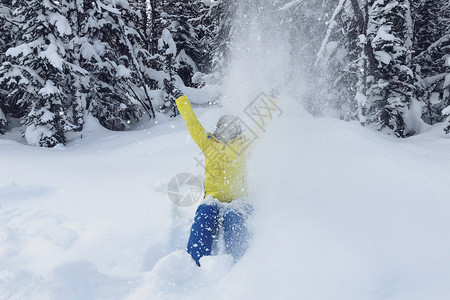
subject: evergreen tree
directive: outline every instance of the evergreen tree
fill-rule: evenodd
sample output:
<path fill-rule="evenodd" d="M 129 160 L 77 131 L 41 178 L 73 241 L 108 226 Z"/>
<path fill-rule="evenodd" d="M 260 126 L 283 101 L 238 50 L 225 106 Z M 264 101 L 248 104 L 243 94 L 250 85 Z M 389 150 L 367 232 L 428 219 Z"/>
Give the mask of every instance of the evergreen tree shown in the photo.
<path fill-rule="evenodd" d="M 4 0 L 0 5 L 0 65 L 5 61 L 6 57 L 5 53 L 7 49 L 14 45 L 13 44 L 15 39 L 15 34 L 17 30 L 17 25 L 12 20 L 12 0 Z M 8 94 L 4 87 L 0 85 L 0 134 L 4 134 L 4 128 L 7 124 L 7 118 L 5 113 L 8 111 L 7 94 Z"/>
<path fill-rule="evenodd" d="M 174 101 L 176 97 L 174 91 L 179 89 L 183 86 L 194 87 L 199 87 L 204 83 L 195 76 L 199 72 L 206 72 L 210 69 L 209 56 L 209 43 L 211 34 L 208 24 L 209 11 L 202 1 L 195 0 L 191 1 L 184 1 L 171 0 L 163 2 L 155 2 L 156 7 L 154 7 L 156 21 L 154 22 L 152 31 L 154 36 L 159 36 L 157 52 L 153 60 L 153 70 L 163 71 L 153 78 L 158 82 L 158 86 L 164 90 L 163 103 L 160 107 L 160 111 L 167 112 L 171 115 L 177 115 L 176 105 Z"/>
<path fill-rule="evenodd" d="M 174 16 L 174 19 L 170 20 L 170 25 L 165 27 L 170 31 L 179 50 L 175 58 L 175 66 L 178 75 L 182 79 L 185 86 L 196 87 L 196 84 L 192 81 L 193 75 L 199 71 L 204 72 L 208 71 L 207 50 L 202 43 L 202 37 L 207 35 L 208 27 L 202 24 L 203 15 L 205 8 L 202 1 L 179 1 L 171 4 L 169 1 L 165 6 L 171 10 L 169 16 Z"/>
<path fill-rule="evenodd" d="M 3 62 L 5 58 L 5 53 L 7 49 L 13 45 L 15 37 L 14 34 L 17 28 L 17 24 L 12 20 L 12 0 L 4 0 L 0 5 L 0 62 Z"/>
<path fill-rule="evenodd" d="M 125 53 L 129 60 L 128 67 L 133 72 L 131 89 L 137 101 L 139 101 L 150 117 L 154 118 L 155 114 L 150 93 L 149 84 L 152 80 L 145 71 L 151 66 L 151 57 L 149 41 L 148 22 L 147 15 L 149 8 L 146 0 L 129 0 L 129 7 L 121 12 L 123 23 L 119 22 L 123 36 L 123 45 L 119 45 L 127 50 Z"/>
<path fill-rule="evenodd" d="M 444 130 L 448 135 L 450 132 L 450 54 L 450 25 L 449 25 L 444 36 L 442 37 L 427 49 L 426 54 L 437 59 L 434 62 L 435 76 L 430 78 L 425 78 L 425 81 L 431 83 L 426 90 L 432 95 L 428 101 L 431 113 L 435 116 L 434 119 L 439 121 L 444 119 Z M 433 82 L 433 78 L 437 81 Z"/>
<path fill-rule="evenodd" d="M 214 3 L 209 5 L 211 6 L 204 5 L 204 2 L 200 1 L 196 5 L 199 14 L 189 20 L 195 33 L 191 42 L 194 46 L 196 51 L 193 51 L 192 54 L 186 53 L 192 57 L 198 68 L 198 71 L 204 74 L 209 74 L 212 69 L 213 51 L 214 41 L 216 38 L 214 30 L 214 18 L 212 12 L 212 8 Z M 191 80 L 193 84 L 193 87 L 199 87 L 204 83 L 195 78 L 195 73 L 194 76 Z"/>
<path fill-rule="evenodd" d="M 377 129 L 393 133 L 399 137 L 405 137 L 414 133 L 414 128 L 408 122 L 410 105 L 414 93 L 413 76 L 412 70 L 409 68 L 412 43 L 412 25 L 409 0 L 393 1 L 374 0 L 371 6 L 368 25 L 368 40 L 370 41 L 374 56 L 378 63 L 375 70 L 367 78 L 367 99 L 366 124 Z"/>
<path fill-rule="evenodd" d="M 414 32 L 413 49 L 415 54 L 418 55 L 425 51 L 435 42 L 442 37 L 442 35 L 447 29 L 449 19 L 448 4 L 448 0 L 417 0 L 411 2 L 414 15 Z"/>
<path fill-rule="evenodd" d="M 442 99 L 444 100 L 442 101 L 447 107 L 442 111 L 442 115 L 447 117 L 446 118 L 444 124 L 444 130 L 446 134 L 450 134 L 450 58 L 447 54 L 446 57 L 444 64 L 446 68 L 444 81 L 443 86 Z M 448 28 L 447 31 L 447 35 L 445 43 L 446 52 L 449 53 L 450 51 L 450 28 Z"/>
<path fill-rule="evenodd" d="M 177 83 L 177 79 L 175 65 L 175 59 L 177 52 L 177 48 L 172 36 L 172 35 L 166 27 L 162 33 L 162 35 L 158 42 L 159 55 L 158 58 L 162 67 L 162 71 L 163 71 L 165 75 L 163 79 L 164 95 L 164 104 L 160 107 L 160 111 L 167 113 L 171 116 L 176 116 L 177 112 L 175 100 L 177 95 L 175 86 L 180 86 L 181 82 Z"/>
<path fill-rule="evenodd" d="M 137 73 L 136 57 L 133 51 L 134 40 L 130 39 L 130 35 L 136 38 L 135 30 L 129 26 L 128 20 L 121 17 L 129 12 L 130 7 L 128 1 L 117 2 L 108 0 L 94 2 L 87 0 L 77 1 L 77 18 L 80 25 L 80 31 L 73 47 L 79 47 L 80 54 L 78 63 L 81 68 L 88 72 L 87 80 L 82 83 L 81 96 L 86 101 L 82 105 L 107 128 L 113 130 L 124 130 L 133 122 L 139 120 L 142 115 L 140 108 L 132 102 L 142 101 L 137 93 L 136 82 L 140 79 Z M 136 48 L 136 52 L 140 50 L 139 44 Z"/>
<path fill-rule="evenodd" d="M 356 117 L 364 124 L 370 125 L 380 130 L 391 132 L 401 137 L 407 136 L 414 133 L 414 122 L 420 122 L 419 117 L 413 114 L 410 106 L 416 96 L 423 106 L 423 119 L 430 124 L 443 121 L 442 110 L 449 105 L 445 92 L 447 87 L 445 77 L 448 72 L 446 61 L 448 50 L 447 28 L 449 23 L 448 1 L 418 1 L 411 3 L 407 1 L 376 1 L 340 0 L 334 1 L 335 11 L 329 23 L 329 28 L 319 54 L 319 67 L 324 70 L 321 76 L 330 87 L 323 97 L 330 103 L 336 104 L 341 116 L 350 109 L 352 118 Z M 344 99 L 352 99 L 352 92 L 356 92 L 352 102 Z"/>
<path fill-rule="evenodd" d="M 171 35 L 176 45 L 177 51 L 174 55 L 172 63 L 176 74 L 181 78 L 185 86 L 196 87 L 196 84 L 191 80 L 196 72 L 206 72 L 209 70 L 208 51 L 208 43 L 204 41 L 210 36 L 209 29 L 207 16 L 208 10 L 202 1 L 194 0 L 189 1 L 169 0 L 158 7 L 156 11 L 159 17 L 155 25 L 155 33 L 164 39 L 168 36 L 162 32 L 167 29 Z"/>
<path fill-rule="evenodd" d="M 64 84 L 67 89 L 66 99 L 64 107 L 65 113 L 73 125 L 72 130 L 77 131 L 81 131 L 83 128 L 86 111 L 86 96 L 89 90 L 88 81 L 89 83 L 89 73 L 80 67 L 81 59 L 81 45 L 79 35 L 85 19 L 85 13 L 80 10 L 83 8 L 83 0 L 62 0 L 61 3 L 60 10 L 61 14 L 65 15 L 72 29 L 72 32 L 69 36 L 69 41 L 66 46 L 66 54 L 65 58 L 67 63 L 64 66 Z"/>
<path fill-rule="evenodd" d="M 417 2 L 415 8 L 416 16 L 415 20 L 414 45 L 414 55 L 413 60 L 417 77 L 417 96 L 423 106 L 423 113 L 422 117 L 425 122 L 429 124 L 434 124 L 438 122 L 442 122 L 444 118 L 442 110 L 450 104 L 450 101 L 445 94 L 446 85 L 445 77 L 449 70 L 449 66 L 445 63 L 449 52 L 449 42 L 450 6 L 448 2 L 443 0 L 433 1 L 424 1 Z"/>
<path fill-rule="evenodd" d="M 7 101 L 12 107 L 21 109 L 16 115 L 21 117 L 21 122 L 25 127 L 24 133 L 28 143 L 46 147 L 51 147 L 65 142 L 64 131 L 71 126 L 64 114 L 63 105 L 66 92 L 66 88 L 63 83 L 64 75 L 63 71 L 66 35 L 70 34 L 71 30 L 66 19 L 58 11 L 57 6 L 49 2 L 16 0 L 12 3 L 15 9 L 13 16 L 16 22 L 21 23 L 20 34 L 16 43 L 17 47 L 9 48 L 6 52 L 6 60 L 0 69 L 0 83 L 8 89 Z"/>
<path fill-rule="evenodd" d="M 148 0 L 150 7 L 148 27 L 149 27 L 149 50 L 153 56 L 154 55 L 157 54 L 158 50 L 158 39 L 160 38 L 162 30 L 159 21 L 160 20 L 159 15 L 163 1 L 164 0 Z"/>
<path fill-rule="evenodd" d="M 262 23 L 261 38 L 270 43 L 265 30 L 277 26 L 283 28 L 289 39 L 290 62 L 288 92 L 297 93 L 299 83 L 309 88 L 300 90 L 307 109 L 315 114 L 334 112 L 341 119 L 358 119 L 362 124 L 403 137 L 413 134 L 416 128 L 413 123 L 421 120 L 413 112 L 418 99 L 422 108 L 422 119 L 430 125 L 446 120 L 445 131 L 450 132 L 449 64 L 450 30 L 450 6 L 447 0 L 395 0 L 334 0 L 312 1 L 282 0 L 270 3 L 253 0 L 236 1 L 218 0 L 207 5 L 201 0 L 103 0 L 97 1 L 81 0 L 43 1 L 3 0 L 0 6 L 0 132 L 4 131 L 8 118 L 19 118 L 23 124 L 25 136 L 30 143 L 50 147 L 65 142 L 65 133 L 72 130 L 82 130 L 87 113 L 92 113 L 106 129 L 123 130 L 142 117 L 145 110 L 151 118 L 155 116 L 154 106 L 172 116 L 178 114 L 174 102 L 177 90 L 202 87 L 205 83 L 222 83 L 227 73 L 236 36 L 254 25 L 255 18 Z M 275 25 L 261 20 L 280 20 Z"/>

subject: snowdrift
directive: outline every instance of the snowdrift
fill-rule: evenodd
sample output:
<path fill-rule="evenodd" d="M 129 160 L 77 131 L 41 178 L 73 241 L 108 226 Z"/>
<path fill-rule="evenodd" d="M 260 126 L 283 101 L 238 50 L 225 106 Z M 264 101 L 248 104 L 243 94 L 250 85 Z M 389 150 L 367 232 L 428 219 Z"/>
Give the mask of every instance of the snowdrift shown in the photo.
<path fill-rule="evenodd" d="M 279 103 L 284 115 L 274 120 L 258 144 L 249 163 L 250 182 L 256 210 L 250 225 L 254 234 L 248 253 L 234 266 L 226 255 L 203 258 L 203 267 L 198 269 L 184 250 L 195 207 L 178 208 L 167 198 L 166 185 L 174 175 L 184 172 L 203 175 L 196 161 L 201 153 L 191 140 L 181 118 L 143 126 L 131 132 L 110 132 L 101 128 L 91 120 L 84 132 L 73 135 L 67 146 L 56 149 L 40 149 L 0 139 L 0 299 L 289 299 L 450 299 L 450 260 L 450 237 L 449 200 L 450 140 L 444 138 L 440 128 L 435 128 L 412 138 L 401 140 L 364 129 L 358 125 L 331 119 L 315 119 L 308 115 L 294 99 L 282 98 Z M 222 110 L 199 109 L 195 111 L 207 129 L 212 130 Z"/>

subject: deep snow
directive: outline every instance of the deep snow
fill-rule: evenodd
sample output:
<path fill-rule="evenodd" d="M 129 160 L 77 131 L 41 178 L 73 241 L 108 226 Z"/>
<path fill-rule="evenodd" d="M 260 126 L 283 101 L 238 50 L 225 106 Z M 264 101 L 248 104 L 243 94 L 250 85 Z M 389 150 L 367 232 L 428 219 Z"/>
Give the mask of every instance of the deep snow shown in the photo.
<path fill-rule="evenodd" d="M 204 258 L 203 268 L 197 268 L 184 251 L 195 207 L 181 208 L 172 204 L 166 193 L 167 184 L 177 173 L 188 172 L 201 176 L 202 170 L 196 163 L 200 151 L 191 140 L 181 118 L 162 121 L 156 126 L 150 122 L 130 132 L 111 132 L 101 128 L 93 119 L 83 132 L 73 135 L 68 146 L 55 149 L 40 149 L 9 140 L 13 132 L 0 138 L 0 299 L 300 299 L 450 299 L 450 233 L 449 202 L 450 139 L 444 137 L 440 128 L 432 128 L 418 136 L 401 140 L 348 123 L 333 119 L 315 119 L 308 115 L 294 99 L 280 97 L 279 105 L 285 114 L 274 120 L 258 144 L 249 163 L 250 180 L 256 211 L 250 225 L 254 233 L 248 253 L 234 266 L 227 255 Z M 207 129 L 212 130 L 223 109 L 197 109 L 197 114 Z"/>

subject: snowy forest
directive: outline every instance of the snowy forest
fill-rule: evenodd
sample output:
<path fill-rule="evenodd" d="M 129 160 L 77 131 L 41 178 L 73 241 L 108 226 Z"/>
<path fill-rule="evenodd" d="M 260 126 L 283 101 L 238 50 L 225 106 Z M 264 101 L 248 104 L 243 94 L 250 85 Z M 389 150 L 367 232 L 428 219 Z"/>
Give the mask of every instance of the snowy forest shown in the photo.
<path fill-rule="evenodd" d="M 450 299 L 450 181 L 450 0 L 0 0 L 0 299 L 109 300 L 223 299 L 398 300 Z"/>
<path fill-rule="evenodd" d="M 298 97 L 310 113 L 316 116 L 330 116 L 344 120 L 360 122 L 364 126 L 400 137 L 407 137 L 419 133 L 423 124 L 443 123 L 443 131 L 450 133 L 450 3 L 446 0 L 288 0 L 264 1 L 244 0 L 238 6 L 235 1 L 165 0 L 3 0 L 0 6 L 0 133 L 19 126 L 28 144 L 49 147 L 65 143 L 67 133 L 81 131 L 88 113 L 93 116 L 106 128 L 114 131 L 127 130 L 143 118 L 152 119 L 159 113 L 172 117 L 177 115 L 174 91 L 179 90 L 189 95 L 193 90 L 213 86 L 220 87 L 235 74 L 229 70 L 229 62 L 235 51 L 236 38 L 242 38 L 240 30 L 257 19 L 265 18 L 269 31 L 279 33 L 278 37 L 263 37 L 263 44 L 277 43 L 278 48 L 271 46 L 265 54 L 269 61 L 277 49 L 288 54 L 288 63 L 274 88 Z M 220 92 L 212 96 L 209 102 L 213 105 L 222 101 Z"/>

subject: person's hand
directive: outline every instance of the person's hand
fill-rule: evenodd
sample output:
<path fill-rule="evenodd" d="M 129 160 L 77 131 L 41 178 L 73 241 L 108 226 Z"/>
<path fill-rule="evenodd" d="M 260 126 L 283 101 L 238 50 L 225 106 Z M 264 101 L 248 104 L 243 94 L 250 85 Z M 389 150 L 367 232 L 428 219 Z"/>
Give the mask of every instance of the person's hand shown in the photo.
<path fill-rule="evenodd" d="M 179 97 L 183 96 L 183 94 L 180 90 L 175 87 L 173 87 L 172 93 L 175 98 L 179 98 Z"/>

